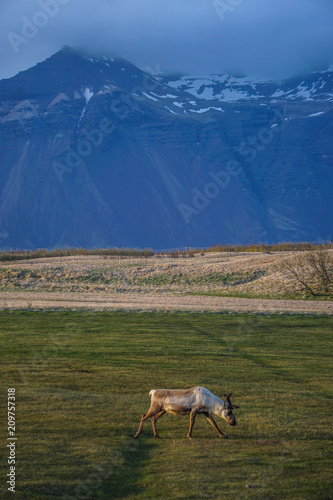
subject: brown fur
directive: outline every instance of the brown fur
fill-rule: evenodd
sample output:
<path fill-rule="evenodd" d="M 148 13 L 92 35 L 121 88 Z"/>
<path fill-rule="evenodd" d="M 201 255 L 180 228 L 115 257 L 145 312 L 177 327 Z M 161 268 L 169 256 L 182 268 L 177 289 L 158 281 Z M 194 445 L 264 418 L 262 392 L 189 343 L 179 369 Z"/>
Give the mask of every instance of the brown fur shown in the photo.
<path fill-rule="evenodd" d="M 197 403 L 193 404 L 192 401 L 195 401 L 195 396 L 208 393 L 211 397 L 216 399 L 216 397 L 204 388 L 200 387 L 194 387 L 190 389 L 178 389 L 174 390 L 162 389 L 155 390 L 151 395 L 151 404 L 149 410 L 142 415 L 138 430 L 134 437 L 138 438 L 142 431 L 144 422 L 149 418 L 151 418 L 154 435 L 155 439 L 159 437 L 157 432 L 156 421 L 167 412 L 176 415 L 190 415 L 190 425 L 187 437 L 191 438 L 196 415 L 201 413 L 205 415 L 208 421 L 217 432 L 220 437 L 227 437 L 218 427 L 209 410 L 203 404 L 201 408 Z M 231 425 L 236 425 L 235 419 L 230 408 L 228 412 L 227 422 Z M 227 401 L 231 406 L 229 394 Z M 172 403 L 172 397 L 176 400 Z"/>

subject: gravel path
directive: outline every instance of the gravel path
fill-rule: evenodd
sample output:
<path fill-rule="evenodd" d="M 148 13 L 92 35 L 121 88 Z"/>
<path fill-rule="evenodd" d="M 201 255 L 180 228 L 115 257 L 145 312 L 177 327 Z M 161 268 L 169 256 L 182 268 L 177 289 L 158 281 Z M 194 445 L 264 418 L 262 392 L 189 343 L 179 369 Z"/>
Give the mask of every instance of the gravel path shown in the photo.
<path fill-rule="evenodd" d="M 194 296 L 185 295 L 128 293 L 124 294 L 59 292 L 48 293 L 42 292 L 7 292 L 0 292 L 0 308 L 19 309 L 25 308 L 48 309 L 59 308 L 105 310 L 133 310 L 152 311 L 156 310 L 203 311 L 226 311 L 249 312 L 280 312 L 303 313 L 320 313 L 333 314 L 333 302 L 310 301 L 253 299 L 224 297 Z"/>

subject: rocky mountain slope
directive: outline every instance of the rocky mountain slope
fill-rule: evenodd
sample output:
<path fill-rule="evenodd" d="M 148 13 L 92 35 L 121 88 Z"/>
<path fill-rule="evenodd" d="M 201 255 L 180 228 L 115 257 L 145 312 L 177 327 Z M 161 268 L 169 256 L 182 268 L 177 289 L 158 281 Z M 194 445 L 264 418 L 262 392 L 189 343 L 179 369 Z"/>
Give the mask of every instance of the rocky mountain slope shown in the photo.
<path fill-rule="evenodd" d="M 256 82 L 224 75 L 203 78 L 149 75 L 125 60 L 104 57 L 90 58 L 66 47 L 50 58 L 34 67 L 0 83 L 0 248 L 20 247 L 24 248 L 66 246 L 150 246 L 157 249 L 185 246 L 207 246 L 217 242 L 226 243 L 272 242 L 286 240 L 325 240 L 333 238 L 333 213 L 332 70 L 282 82 Z"/>

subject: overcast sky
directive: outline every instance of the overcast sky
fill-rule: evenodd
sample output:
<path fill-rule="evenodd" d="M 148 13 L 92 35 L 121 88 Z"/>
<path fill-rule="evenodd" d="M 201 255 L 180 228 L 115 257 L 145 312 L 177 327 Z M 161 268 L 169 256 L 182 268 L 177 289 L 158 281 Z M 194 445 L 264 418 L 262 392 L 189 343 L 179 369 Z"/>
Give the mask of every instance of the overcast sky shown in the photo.
<path fill-rule="evenodd" d="M 91 52 L 122 56 L 143 69 L 165 72 L 171 71 L 201 75 L 229 72 L 257 77 L 280 79 L 293 75 L 324 68 L 333 64 L 333 0 L 0 0 L 1 39 L 0 78 L 7 78 L 45 59 L 66 45 L 85 49 Z"/>

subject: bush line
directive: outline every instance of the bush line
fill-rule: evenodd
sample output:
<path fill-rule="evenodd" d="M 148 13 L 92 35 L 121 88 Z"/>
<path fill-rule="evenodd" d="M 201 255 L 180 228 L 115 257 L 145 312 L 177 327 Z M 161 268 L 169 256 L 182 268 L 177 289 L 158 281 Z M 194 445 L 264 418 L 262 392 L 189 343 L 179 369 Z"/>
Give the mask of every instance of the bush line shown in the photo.
<path fill-rule="evenodd" d="M 182 257 L 184 258 L 193 257 L 198 254 L 217 252 L 225 253 L 258 252 L 268 253 L 272 252 L 289 251 L 308 251 L 318 248 L 333 249 L 333 242 L 324 244 L 320 243 L 300 242 L 282 242 L 275 244 L 265 244 L 261 243 L 244 245 L 240 244 L 234 245 L 228 244 L 224 245 L 220 244 L 205 248 L 197 248 L 187 247 L 184 249 L 178 249 L 159 251 L 155 251 L 150 248 L 141 249 L 137 248 L 99 248 L 101 249 L 71 248 L 39 249 L 31 250 L 15 249 L 0 251 L 0 261 L 7 261 L 53 257 L 98 255 L 108 257 L 141 257 L 145 258 L 152 257 L 166 257 L 177 258 Z"/>

